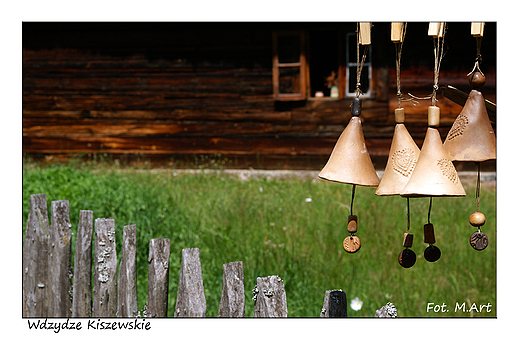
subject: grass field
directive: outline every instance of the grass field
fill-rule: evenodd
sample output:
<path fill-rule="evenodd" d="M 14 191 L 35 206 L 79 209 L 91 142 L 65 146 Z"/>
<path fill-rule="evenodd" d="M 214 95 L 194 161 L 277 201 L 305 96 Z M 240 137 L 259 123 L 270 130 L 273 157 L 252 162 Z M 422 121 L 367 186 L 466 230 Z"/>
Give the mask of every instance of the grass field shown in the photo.
<path fill-rule="evenodd" d="M 465 185 L 467 196 L 460 198 L 434 198 L 430 219 L 435 227 L 436 245 L 442 250 L 442 257 L 432 264 L 424 259 L 423 226 L 427 221 L 429 199 L 425 198 L 411 199 L 411 232 L 415 234 L 413 249 L 417 255 L 417 263 L 410 269 L 403 269 L 397 262 L 407 224 L 406 199 L 399 197 L 380 197 L 375 195 L 375 188 L 357 187 L 353 212 L 358 216 L 358 235 L 362 242 L 361 251 L 350 255 L 342 249 L 342 241 L 347 235 L 346 224 L 350 208 L 351 186 L 321 180 L 285 179 L 253 179 L 245 181 L 218 173 L 196 175 L 171 172 L 118 170 L 117 167 L 74 164 L 41 167 L 27 161 L 23 167 L 23 232 L 29 209 L 29 195 L 47 193 L 48 206 L 54 200 L 69 200 L 73 231 L 75 235 L 80 210 L 93 210 L 95 218 L 114 218 L 116 222 L 117 252 L 121 254 L 123 225 L 137 224 L 137 257 L 139 309 L 144 307 L 147 294 L 148 254 L 149 240 L 153 238 L 171 238 L 169 315 L 173 315 L 180 270 L 180 257 L 182 248 L 200 248 L 200 253 L 208 316 L 217 316 L 222 284 L 222 264 L 234 261 L 243 261 L 246 293 L 246 316 L 253 316 L 252 290 L 258 276 L 278 275 L 284 280 L 290 317 L 319 317 L 326 289 L 344 289 L 349 301 L 357 297 L 363 301 L 362 309 L 355 311 L 349 308 L 349 317 L 373 317 L 376 310 L 390 301 L 397 307 L 399 317 L 496 317 L 496 187 L 482 187 L 480 209 L 488 219 L 482 229 L 489 237 L 489 246 L 479 253 L 470 246 L 469 237 L 476 230 L 468 224 L 468 217 L 475 209 L 475 187 Z M 479 311 L 470 306 L 492 305 Z M 454 309 L 464 303 L 468 312 Z M 432 307 L 443 304 L 446 313 Z"/>

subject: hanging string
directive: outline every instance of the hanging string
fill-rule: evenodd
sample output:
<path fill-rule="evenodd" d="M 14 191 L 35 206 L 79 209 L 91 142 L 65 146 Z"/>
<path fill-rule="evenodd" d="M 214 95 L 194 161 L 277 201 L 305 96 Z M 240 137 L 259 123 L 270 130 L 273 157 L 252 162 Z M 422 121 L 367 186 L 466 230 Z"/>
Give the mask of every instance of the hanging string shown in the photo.
<path fill-rule="evenodd" d="M 403 26 L 402 38 L 400 42 L 395 44 L 396 50 L 396 76 L 397 80 L 396 81 L 397 93 L 399 108 L 401 108 L 402 97 L 401 86 L 400 72 L 401 70 L 401 60 L 402 50 L 404 39 L 406 32 L 407 23 L 405 22 Z"/>
<path fill-rule="evenodd" d="M 444 23 L 444 34 L 441 34 L 441 36 L 433 38 L 434 46 L 434 78 L 433 91 L 431 96 L 432 102 L 432 106 L 436 106 L 437 99 L 436 98 L 436 93 L 439 89 L 438 82 L 440 71 L 440 67 L 443 56 L 444 35 L 447 29 L 446 27 L 446 23 Z"/>
<path fill-rule="evenodd" d="M 350 214 L 353 215 L 354 215 L 353 210 L 353 206 L 354 198 L 355 194 L 356 184 L 353 184 L 352 191 L 351 203 L 350 210 Z"/>
<path fill-rule="evenodd" d="M 409 197 L 407 197 L 407 232 L 411 231 L 410 230 L 410 208 Z"/>
<path fill-rule="evenodd" d="M 482 57 L 480 52 L 481 48 L 482 37 L 476 37 L 476 46 L 477 50 L 474 67 L 473 68 L 471 72 L 469 72 L 467 76 L 468 76 L 477 71 L 483 74 L 483 73 L 480 69 L 479 64 L 482 60 Z"/>
<path fill-rule="evenodd" d="M 476 189 L 476 210 L 478 213 L 479 209 L 480 193 L 480 162 L 477 162 L 477 168 L 478 166 Z"/>
<path fill-rule="evenodd" d="M 365 44 L 361 62 L 360 61 L 360 24 L 358 21 L 357 26 L 357 68 L 356 77 L 357 75 L 356 89 L 355 94 L 356 92 L 356 97 L 358 97 L 362 94 L 363 94 L 361 90 L 361 74 L 363 66 L 364 63 L 368 52 L 369 46 L 370 45 L 366 45 Z"/>
<path fill-rule="evenodd" d="M 428 223 L 432 223 L 430 221 L 430 217 L 432 206 L 432 198 L 434 197 L 430 196 L 429 208 L 428 213 Z"/>

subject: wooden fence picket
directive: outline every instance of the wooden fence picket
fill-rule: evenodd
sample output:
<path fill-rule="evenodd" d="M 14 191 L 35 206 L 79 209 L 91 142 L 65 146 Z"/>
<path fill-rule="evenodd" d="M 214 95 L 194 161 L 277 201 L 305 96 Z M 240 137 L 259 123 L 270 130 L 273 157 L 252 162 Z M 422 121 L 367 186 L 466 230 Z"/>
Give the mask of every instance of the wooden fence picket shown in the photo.
<path fill-rule="evenodd" d="M 170 246 L 170 239 L 154 239 L 150 240 L 149 253 L 149 257 L 148 259 L 149 265 L 148 288 L 147 317 L 166 317 L 168 309 L 168 298 L 169 276 Z"/>
<path fill-rule="evenodd" d="M 286 293 L 282 279 L 278 276 L 269 276 L 267 277 L 258 277 L 254 292 L 256 295 L 254 311 L 254 317 L 266 317 L 270 318 L 281 317 L 287 317 L 288 312 L 287 307 Z"/>
<path fill-rule="evenodd" d="M 341 290 L 327 290 L 325 295 L 324 302 L 320 316 L 321 317 L 330 317 L 328 318 L 337 317 L 347 317 L 347 300 L 346 293 Z"/>
<path fill-rule="evenodd" d="M 92 247 L 93 225 L 93 211 L 85 210 L 80 211 L 75 248 L 74 271 L 73 298 L 72 301 L 72 317 L 90 317 L 92 309 Z"/>
<path fill-rule="evenodd" d="M 51 259 L 48 272 L 50 276 L 51 291 L 52 297 L 51 310 L 48 316 L 57 317 L 70 317 L 72 306 L 72 279 L 73 275 L 72 270 L 72 252 L 71 244 L 72 232 L 69 213 L 69 200 L 51 201 Z"/>
<path fill-rule="evenodd" d="M 137 276 L 136 263 L 137 259 L 136 248 L 136 224 L 132 225 L 128 225 L 123 227 L 123 244 L 119 270 L 117 289 L 118 293 L 118 300 L 117 317 L 137 317 L 139 313 L 137 294 Z"/>
<path fill-rule="evenodd" d="M 92 317 L 114 317 L 117 312 L 117 261 L 115 231 L 115 223 L 114 219 L 109 219 L 99 218 L 95 220 L 95 244 L 94 275 L 93 304 Z"/>
<path fill-rule="evenodd" d="M 22 260 L 23 264 L 23 310 L 22 315 L 25 317 L 47 317 L 49 308 L 50 288 L 48 273 L 50 231 L 49 226 L 46 194 L 35 194 L 30 196 L 30 208 L 26 228 Z"/>
<path fill-rule="evenodd" d="M 222 293 L 219 308 L 218 317 L 244 317 L 245 313 L 245 304 L 244 281 L 243 265 L 242 261 L 234 262 L 223 264 L 223 276 Z"/>
<path fill-rule="evenodd" d="M 182 250 L 181 270 L 178 288 L 177 298 L 174 316 L 177 317 L 206 317 L 206 303 L 202 278 L 202 273 L 200 261 L 200 254 L 198 248 L 190 248 Z"/>

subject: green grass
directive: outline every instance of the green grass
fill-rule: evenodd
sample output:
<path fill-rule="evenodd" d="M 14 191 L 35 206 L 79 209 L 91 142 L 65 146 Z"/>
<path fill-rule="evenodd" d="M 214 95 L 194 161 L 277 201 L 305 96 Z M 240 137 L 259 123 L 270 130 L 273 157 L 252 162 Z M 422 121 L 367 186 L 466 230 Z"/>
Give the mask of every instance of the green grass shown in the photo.
<path fill-rule="evenodd" d="M 50 213 L 50 201 L 66 199 L 70 201 L 70 217 L 75 235 L 80 210 L 94 210 L 94 218 L 114 218 L 116 222 L 117 252 L 120 257 L 123 225 L 137 224 L 138 308 L 143 309 L 147 296 L 148 254 L 149 240 L 153 238 L 169 238 L 171 242 L 169 301 L 169 315 L 173 315 L 180 271 L 181 249 L 199 247 L 208 316 L 217 316 L 222 286 L 222 264 L 243 260 L 246 292 L 246 316 L 253 316 L 252 290 L 258 276 L 278 275 L 284 280 L 290 317 L 319 317 L 326 289 L 341 289 L 346 291 L 348 301 L 358 296 L 363 302 L 362 310 L 356 311 L 349 308 L 349 317 L 373 317 L 376 310 L 390 301 L 397 307 L 399 317 L 496 317 L 496 188 L 482 188 L 480 209 L 488 220 L 482 229 L 488 235 L 490 243 L 484 251 L 475 251 L 469 244 L 469 237 L 476 230 L 466 222 L 475 208 L 474 187 L 466 185 L 467 196 L 462 198 L 434 198 L 430 221 L 435 225 L 436 244 L 442 251 L 442 257 L 435 263 L 428 262 L 421 256 L 427 245 L 422 242 L 423 226 L 427 221 L 429 199 L 425 198 L 411 199 L 411 232 L 415 234 L 413 249 L 419 258 L 411 269 L 402 268 L 397 261 L 406 227 L 406 199 L 399 197 L 380 197 L 375 195 L 375 188 L 357 187 L 353 212 L 358 215 L 358 235 L 362 242 L 361 251 L 350 255 L 342 249 L 342 241 L 347 236 L 346 223 L 350 208 L 351 186 L 320 180 L 287 179 L 283 180 L 260 179 L 244 181 L 218 173 L 191 175 L 149 171 L 141 172 L 129 170 L 122 172 L 110 167 L 75 164 L 41 167 L 29 162 L 23 167 L 23 232 L 29 210 L 30 194 L 46 193 Z M 454 312 L 455 302 L 466 306 L 492 304 L 491 312 Z M 429 302 L 440 305 L 445 302 L 449 313 L 426 312 Z"/>

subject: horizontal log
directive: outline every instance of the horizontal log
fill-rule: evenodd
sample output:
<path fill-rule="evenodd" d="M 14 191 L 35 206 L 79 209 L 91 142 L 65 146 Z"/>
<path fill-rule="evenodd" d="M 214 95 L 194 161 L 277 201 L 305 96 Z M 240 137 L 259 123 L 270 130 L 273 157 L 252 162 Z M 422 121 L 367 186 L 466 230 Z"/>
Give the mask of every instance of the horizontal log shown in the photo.
<path fill-rule="evenodd" d="M 168 119 L 177 120 L 202 121 L 262 121 L 277 122 L 290 121 L 292 116 L 291 111 L 271 111 L 271 112 L 258 109 L 238 110 L 185 110 L 181 109 L 169 110 L 112 110 L 108 111 L 90 110 L 29 110 L 23 109 L 23 118 L 35 118 L 50 119 L 54 118 L 65 119 L 101 118 L 120 119 L 139 119 L 139 121 Z"/>
<path fill-rule="evenodd" d="M 51 94 L 40 95 L 23 93 L 23 110 L 79 110 L 96 110 L 100 111 L 123 110 L 176 110 L 180 109 L 217 111 L 224 110 L 247 110 L 263 108 L 272 112 L 273 106 L 272 96 L 268 94 L 261 96 L 242 96 L 236 93 L 218 93 L 213 95 L 206 93 L 193 94 L 185 93 L 170 93 L 166 94 L 148 93 L 131 93 L 127 92 L 116 95 L 108 93 L 101 94 L 97 93 L 93 94 L 86 93 L 80 94 L 75 92 L 61 95 Z"/>
<path fill-rule="evenodd" d="M 112 119 L 85 119 L 81 120 L 75 119 L 27 119 L 23 118 L 23 136 L 40 137 L 65 137 L 69 138 L 96 137 L 100 138 L 107 137 L 144 137 L 179 136 L 206 137 L 210 138 L 217 137 L 233 137 L 239 135 L 243 137 L 252 136 L 261 134 L 267 137 L 276 135 L 293 136 L 320 135 L 320 128 L 314 124 L 280 124 L 257 122 L 200 122 L 163 120 L 159 121 L 144 121 L 122 119 L 118 120 Z"/>

